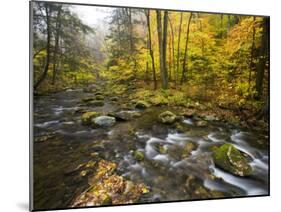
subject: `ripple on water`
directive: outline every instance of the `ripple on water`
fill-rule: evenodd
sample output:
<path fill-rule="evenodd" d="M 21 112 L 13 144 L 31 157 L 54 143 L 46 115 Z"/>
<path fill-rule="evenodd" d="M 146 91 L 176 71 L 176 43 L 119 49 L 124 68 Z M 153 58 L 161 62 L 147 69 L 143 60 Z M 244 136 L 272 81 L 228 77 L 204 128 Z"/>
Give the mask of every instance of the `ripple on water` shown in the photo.
<path fill-rule="evenodd" d="M 194 125 L 194 124 L 191 118 L 186 118 L 188 119 L 184 119 L 182 122 L 185 124 L 190 125 Z"/>
<path fill-rule="evenodd" d="M 60 124 L 60 120 L 51 120 L 53 121 L 49 121 L 41 123 L 35 124 L 34 126 L 42 128 L 47 127 L 58 124 L 59 122 Z"/>
<path fill-rule="evenodd" d="M 267 188 L 259 182 L 251 179 L 239 177 L 233 175 L 224 171 L 213 166 L 212 168 L 213 170 L 213 174 L 217 177 L 222 179 L 226 182 L 239 188 L 243 189 L 246 195 L 265 195 L 269 192 L 267 192 Z"/>

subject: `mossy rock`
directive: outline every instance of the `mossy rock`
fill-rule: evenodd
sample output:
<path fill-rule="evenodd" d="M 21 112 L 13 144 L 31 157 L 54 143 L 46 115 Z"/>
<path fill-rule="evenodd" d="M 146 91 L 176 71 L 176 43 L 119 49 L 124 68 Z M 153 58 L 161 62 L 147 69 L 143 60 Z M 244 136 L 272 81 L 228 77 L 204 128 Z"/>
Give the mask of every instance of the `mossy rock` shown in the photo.
<path fill-rule="evenodd" d="M 55 137 L 55 133 L 54 133 L 50 132 L 52 133 L 47 133 L 40 136 L 36 136 L 34 140 L 36 142 L 44 142 Z"/>
<path fill-rule="evenodd" d="M 225 144 L 214 150 L 213 154 L 214 158 L 214 161 L 217 166 L 235 175 L 242 176 L 248 176 L 252 173 L 252 169 L 247 160 L 245 156 L 237 149 L 231 144 Z"/>
<path fill-rule="evenodd" d="M 86 105 L 91 106 L 95 106 L 93 107 L 97 106 L 95 107 L 102 106 L 104 105 L 104 102 L 100 100 L 93 100 L 86 103 L 88 104 Z"/>
<path fill-rule="evenodd" d="M 115 117 L 117 120 L 122 121 L 127 121 L 137 118 L 141 116 L 141 113 L 136 111 L 118 111 L 120 112 L 115 112 L 108 114 L 111 116 Z"/>
<path fill-rule="evenodd" d="M 144 153 L 140 151 L 137 150 L 133 152 L 133 156 L 136 160 L 141 161 L 144 159 Z"/>
<path fill-rule="evenodd" d="M 207 126 L 208 122 L 207 124 L 207 121 L 201 120 L 196 122 L 196 126 L 200 127 L 204 127 Z"/>
<path fill-rule="evenodd" d="M 143 101 L 137 101 L 136 105 L 135 103 L 135 108 L 141 109 L 145 109 L 149 107 L 150 106 L 147 102 Z"/>
<path fill-rule="evenodd" d="M 207 115 L 202 118 L 206 121 L 219 121 L 219 118 L 213 115 Z"/>
<path fill-rule="evenodd" d="M 100 91 L 96 91 L 94 94 L 96 95 L 94 96 L 102 95 L 104 94 Z"/>
<path fill-rule="evenodd" d="M 91 102 L 91 101 L 95 100 L 95 97 L 86 97 L 82 99 L 82 102 L 87 103 L 87 102 Z"/>
<path fill-rule="evenodd" d="M 164 124 L 172 124 L 177 121 L 177 116 L 173 113 L 169 111 L 166 111 L 162 113 L 158 116 L 159 123 L 160 122 Z"/>
<path fill-rule="evenodd" d="M 197 115 L 193 110 L 189 110 L 182 112 L 180 115 L 184 116 L 186 118 L 192 118 Z"/>
<path fill-rule="evenodd" d="M 100 95 L 96 95 L 95 98 L 97 100 L 104 100 L 104 96 L 99 94 Z"/>
<path fill-rule="evenodd" d="M 82 114 L 81 119 L 83 125 L 90 125 L 91 123 L 92 118 L 94 118 L 100 115 L 100 113 L 93 111 L 89 111 L 91 112 L 86 112 Z"/>
<path fill-rule="evenodd" d="M 117 97 L 111 97 L 110 100 L 115 102 L 119 100 L 119 98 Z"/>
<path fill-rule="evenodd" d="M 186 125 L 187 124 L 183 124 L 180 122 L 175 122 L 173 126 L 177 131 L 177 132 L 182 133 L 184 133 L 190 131 L 190 126 Z"/>

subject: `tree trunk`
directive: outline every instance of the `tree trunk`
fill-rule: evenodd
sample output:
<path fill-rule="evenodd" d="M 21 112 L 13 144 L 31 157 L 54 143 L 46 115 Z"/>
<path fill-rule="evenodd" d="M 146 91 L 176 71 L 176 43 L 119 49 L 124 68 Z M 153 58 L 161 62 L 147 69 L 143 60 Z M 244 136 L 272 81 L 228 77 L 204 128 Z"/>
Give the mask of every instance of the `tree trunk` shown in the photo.
<path fill-rule="evenodd" d="M 177 51 L 177 68 L 175 80 L 176 82 L 176 89 L 177 87 L 178 77 L 179 69 L 179 65 L 180 51 L 180 47 L 181 33 L 182 23 L 183 13 L 181 13 L 180 20 L 179 30 L 178 34 L 178 38 Z"/>
<path fill-rule="evenodd" d="M 222 40 L 223 36 L 223 14 L 221 14 L 220 19 L 220 37 Z"/>
<path fill-rule="evenodd" d="M 41 84 L 45 79 L 47 75 L 49 67 L 50 59 L 50 45 L 51 35 L 50 24 L 50 20 L 51 8 L 48 7 L 46 3 L 45 5 L 46 15 L 46 25 L 47 37 L 46 54 L 46 61 L 42 75 L 40 76 L 38 80 L 35 84 L 34 86 L 34 90 L 36 90 Z"/>
<path fill-rule="evenodd" d="M 229 35 L 230 31 L 230 15 L 226 16 L 228 17 L 227 28 L 227 37 Z"/>
<path fill-rule="evenodd" d="M 61 21 L 60 19 L 62 6 L 61 5 L 58 7 L 58 11 L 56 25 L 55 43 L 55 45 L 53 59 L 53 74 L 52 83 L 54 86 L 55 82 L 55 81 L 57 73 L 57 57 L 59 46 L 60 31 L 61 25 Z"/>
<path fill-rule="evenodd" d="M 172 53 L 173 67 L 174 79 L 176 79 L 176 72 L 175 59 L 175 52 L 174 41 L 175 43 L 174 38 L 174 32 L 172 23 L 168 15 L 168 19 L 171 32 L 172 39 L 171 44 L 172 42 Z M 176 86 L 176 80 L 175 81 L 175 88 Z"/>
<path fill-rule="evenodd" d="M 167 64 L 166 60 L 167 62 L 166 56 L 167 58 L 167 33 L 168 29 L 167 31 L 168 21 L 168 11 L 166 11 L 164 12 L 163 33 L 163 63 L 164 67 L 163 72 L 164 70 L 163 77 L 163 88 L 166 89 L 168 88 L 168 77 Z"/>
<path fill-rule="evenodd" d="M 256 84 L 257 99 L 260 99 L 262 95 L 263 91 L 263 82 L 266 65 L 268 57 L 268 53 L 269 47 L 268 48 L 269 30 L 269 18 L 267 18 L 265 17 L 263 21 L 263 28 L 261 41 L 261 45 L 259 55 L 259 61 L 257 65 L 257 69 Z"/>
<path fill-rule="evenodd" d="M 150 18 L 150 10 L 147 10 L 146 16 L 147 20 L 148 36 L 148 43 L 150 55 L 152 62 L 153 79 L 154 83 L 154 90 L 158 89 L 157 88 L 157 86 L 156 73 L 155 68 L 154 55 L 151 42 L 151 35 Z"/>
<path fill-rule="evenodd" d="M 252 39 L 251 54 L 249 66 L 249 71 L 248 86 L 248 91 L 250 91 L 252 78 L 252 70 L 254 66 L 253 60 L 254 58 L 253 59 L 254 55 L 255 41 L 256 28 L 255 30 L 255 22 L 256 18 L 254 15 L 253 20 L 253 30 Z"/>
<path fill-rule="evenodd" d="M 164 62 L 164 57 L 163 53 L 164 53 L 163 49 L 163 45 L 162 28 L 162 22 L 161 11 L 159 10 L 156 11 L 157 25 L 158 38 L 159 54 L 160 71 L 160 72 L 162 84 L 162 88 L 165 89 L 166 89 L 165 84 L 165 80 L 164 71 L 165 67 Z"/>
<path fill-rule="evenodd" d="M 187 27 L 186 36 L 185 48 L 184 57 L 182 70 L 181 85 L 186 79 L 186 75 L 188 67 L 187 61 L 188 53 L 188 43 L 189 39 L 190 25 L 193 13 L 190 13 L 190 14 Z"/>
<path fill-rule="evenodd" d="M 172 71 L 171 73 L 172 69 L 172 46 L 171 48 L 172 44 L 170 33 L 169 32 L 168 38 L 169 36 L 168 50 L 169 48 L 169 63 L 168 74 L 168 78 L 170 82 L 172 79 Z"/>

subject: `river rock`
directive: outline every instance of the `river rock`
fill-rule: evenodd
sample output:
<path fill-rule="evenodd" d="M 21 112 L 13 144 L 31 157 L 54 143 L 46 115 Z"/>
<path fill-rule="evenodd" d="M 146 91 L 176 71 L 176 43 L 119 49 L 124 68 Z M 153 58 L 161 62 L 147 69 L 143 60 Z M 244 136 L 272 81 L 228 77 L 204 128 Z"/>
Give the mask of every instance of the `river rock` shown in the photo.
<path fill-rule="evenodd" d="M 136 150 L 133 152 L 133 156 L 136 160 L 141 161 L 144 159 L 144 153 L 140 151 Z"/>
<path fill-rule="evenodd" d="M 135 103 L 135 108 L 141 109 L 145 109 L 149 107 L 150 106 L 147 102 L 143 101 L 137 101 L 136 105 Z"/>
<path fill-rule="evenodd" d="M 114 125 L 116 121 L 117 120 L 113 117 L 109 116 L 101 116 L 94 118 L 92 121 L 92 125 L 94 128 L 99 127 L 110 127 Z"/>
<path fill-rule="evenodd" d="M 37 142 L 44 142 L 55 137 L 55 133 L 53 132 L 49 132 L 51 133 L 48 133 L 38 136 L 35 137 L 34 141 Z"/>
<path fill-rule="evenodd" d="M 252 173 L 252 169 L 247 160 L 245 156 L 237 149 L 231 144 L 225 144 L 219 147 L 220 148 L 215 149 L 213 154 L 215 165 L 233 174 L 240 176 L 248 176 Z"/>
<path fill-rule="evenodd" d="M 141 113 L 136 111 L 118 111 L 120 112 L 116 112 L 111 114 L 109 114 L 117 119 L 117 120 L 124 121 L 133 120 L 131 119 L 137 118 L 141 116 Z"/>
<path fill-rule="evenodd" d="M 81 119 L 83 125 L 87 125 L 91 124 L 92 117 L 93 118 L 94 118 L 100 115 L 99 113 L 94 111 L 89 111 L 91 112 L 86 112 L 82 114 Z"/>
<path fill-rule="evenodd" d="M 95 96 L 95 99 L 98 100 L 104 100 L 104 96 L 100 94 L 99 94 Z"/>
<path fill-rule="evenodd" d="M 218 121 L 219 119 L 220 118 L 213 116 L 215 115 L 206 115 L 204 118 L 205 121 Z"/>
<path fill-rule="evenodd" d="M 113 101 L 118 101 L 119 98 L 117 97 L 111 97 L 110 100 Z"/>
<path fill-rule="evenodd" d="M 162 113 L 158 116 L 159 121 L 164 124 L 172 124 L 177 121 L 177 116 L 173 113 L 169 111 L 166 111 Z"/>
<path fill-rule="evenodd" d="M 86 103 L 88 104 L 86 105 L 91 106 L 95 106 L 93 107 L 98 106 L 96 107 L 100 106 L 103 106 L 104 104 L 104 102 L 100 100 L 93 100 Z"/>
<path fill-rule="evenodd" d="M 188 142 L 185 146 L 183 150 L 183 154 L 182 156 L 183 158 L 187 157 L 191 155 L 191 152 L 197 148 L 197 145 L 196 144 L 192 142 Z"/>
<path fill-rule="evenodd" d="M 86 103 L 91 101 L 95 100 L 95 97 L 84 97 L 86 98 L 82 98 L 82 102 Z"/>
<path fill-rule="evenodd" d="M 201 120 L 196 122 L 196 126 L 200 127 L 204 127 L 207 126 L 208 123 L 206 122 L 207 121 Z"/>

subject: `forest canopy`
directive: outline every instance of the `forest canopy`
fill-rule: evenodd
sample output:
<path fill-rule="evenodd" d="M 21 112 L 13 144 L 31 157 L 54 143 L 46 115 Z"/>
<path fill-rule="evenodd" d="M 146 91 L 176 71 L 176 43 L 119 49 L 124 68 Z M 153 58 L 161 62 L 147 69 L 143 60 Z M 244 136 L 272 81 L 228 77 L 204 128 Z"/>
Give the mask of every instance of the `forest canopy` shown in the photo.
<path fill-rule="evenodd" d="M 33 4 L 33 53 L 34 89 L 36 93 L 54 92 L 73 87 L 80 87 L 102 80 L 118 83 L 123 87 L 130 83 L 134 83 L 138 88 L 137 95 L 143 95 L 150 92 L 162 99 L 164 91 L 175 94 L 175 103 L 185 105 L 193 101 L 213 104 L 222 107 L 240 110 L 246 108 L 257 114 L 261 111 L 265 111 L 268 104 L 269 52 L 269 19 L 265 17 L 228 14 L 213 14 L 194 12 L 179 12 L 165 10 L 121 8 L 106 8 L 104 18 L 94 26 L 87 25 L 73 6 L 62 4 L 37 3 Z M 97 9 L 93 6 L 93 19 Z"/>

